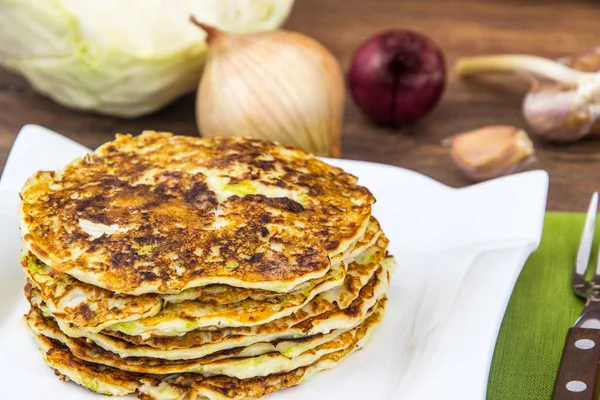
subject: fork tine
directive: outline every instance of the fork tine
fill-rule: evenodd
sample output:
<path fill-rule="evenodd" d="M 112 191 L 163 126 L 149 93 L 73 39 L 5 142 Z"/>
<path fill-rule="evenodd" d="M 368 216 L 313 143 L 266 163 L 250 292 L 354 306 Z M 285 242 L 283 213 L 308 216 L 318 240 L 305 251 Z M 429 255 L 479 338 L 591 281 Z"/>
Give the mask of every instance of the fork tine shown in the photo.
<path fill-rule="evenodd" d="M 596 216 L 598 208 L 598 192 L 593 193 L 588 210 L 584 228 L 581 239 L 580 245 L 578 251 L 573 274 L 572 281 L 574 289 L 578 292 L 577 287 L 585 282 L 585 276 L 588 266 L 593 241 Z"/>

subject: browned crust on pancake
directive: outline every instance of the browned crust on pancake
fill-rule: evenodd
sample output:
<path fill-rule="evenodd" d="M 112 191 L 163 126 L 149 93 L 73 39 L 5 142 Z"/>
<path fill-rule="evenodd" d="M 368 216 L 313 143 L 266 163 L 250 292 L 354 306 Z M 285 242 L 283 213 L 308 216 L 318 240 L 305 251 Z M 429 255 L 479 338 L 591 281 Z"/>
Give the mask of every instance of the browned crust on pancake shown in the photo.
<path fill-rule="evenodd" d="M 359 327 L 354 341 L 345 349 L 325 355 L 312 365 L 298 368 L 289 372 L 248 379 L 240 379 L 224 376 L 203 377 L 197 374 L 181 374 L 169 377 L 168 382 L 172 388 L 178 390 L 183 395 L 187 394 L 192 400 L 207 396 L 211 398 L 219 398 L 223 397 L 233 400 L 248 398 L 258 398 L 282 389 L 300 384 L 311 375 L 311 368 L 325 369 L 329 368 L 354 351 L 358 349 L 358 342 L 364 337 L 368 330 L 381 321 L 386 301 L 383 297 L 377 311 Z M 84 361 L 73 355 L 66 346 L 55 340 L 42 336 L 38 339 L 43 341 L 49 349 L 44 355 L 50 366 L 57 369 L 66 368 L 73 369 L 92 379 L 98 379 L 128 388 L 132 392 L 138 392 L 140 399 L 153 400 L 152 396 L 139 392 L 144 390 L 143 384 L 156 388 L 161 382 L 160 376 L 140 373 L 128 372 Z M 57 371 L 58 376 L 62 375 L 61 371 Z"/>
<path fill-rule="evenodd" d="M 29 248 L 42 260 L 58 271 L 72 274 L 83 281 L 95 275 L 99 281 L 89 282 L 116 292 L 135 294 L 154 292 L 177 292 L 187 287 L 202 286 L 218 280 L 231 285 L 287 291 L 290 285 L 321 276 L 330 268 L 329 255 L 357 235 L 368 220 L 374 198 L 367 189 L 356 184 L 356 178 L 303 152 L 248 138 L 217 138 L 207 139 L 177 136 L 164 133 L 149 133 L 135 138 L 121 135 L 95 152 L 69 165 L 59 174 L 38 174 L 38 182 L 29 181 L 22 194 L 22 223 L 28 229 L 23 238 Z M 191 172 L 191 167 L 221 169 L 218 173 L 232 185 L 242 180 L 295 191 L 306 190 L 307 199 L 304 205 L 288 197 L 266 197 L 260 194 L 232 195 L 219 205 L 216 193 L 209 188 L 207 177 L 203 172 Z M 78 226 L 80 220 L 110 226 L 129 227 L 125 230 L 93 238 Z M 218 207 L 229 223 L 226 228 L 208 229 L 214 222 Z M 206 256 L 218 248 L 218 260 L 210 262 Z M 235 268 L 224 268 L 225 261 L 237 263 Z M 80 257 L 72 253 L 75 247 L 85 251 Z M 231 171 L 237 171 L 234 179 L 230 179 Z"/>

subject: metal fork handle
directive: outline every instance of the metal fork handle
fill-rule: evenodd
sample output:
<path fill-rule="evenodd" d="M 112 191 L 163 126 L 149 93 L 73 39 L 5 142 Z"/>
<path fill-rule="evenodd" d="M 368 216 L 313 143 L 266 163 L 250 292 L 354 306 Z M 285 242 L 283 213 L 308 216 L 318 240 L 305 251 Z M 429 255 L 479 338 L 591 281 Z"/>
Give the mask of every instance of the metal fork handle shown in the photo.
<path fill-rule="evenodd" d="M 600 370 L 600 330 L 585 328 L 575 327 L 569 329 L 558 372 L 552 397 L 552 400 L 596 400 L 599 396 L 597 383 Z"/>

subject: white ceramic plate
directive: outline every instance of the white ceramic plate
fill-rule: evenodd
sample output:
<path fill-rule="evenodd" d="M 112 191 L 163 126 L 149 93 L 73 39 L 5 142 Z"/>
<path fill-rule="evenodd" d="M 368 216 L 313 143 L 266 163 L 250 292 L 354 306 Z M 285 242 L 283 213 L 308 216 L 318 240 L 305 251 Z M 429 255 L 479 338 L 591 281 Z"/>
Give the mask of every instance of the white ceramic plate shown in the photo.
<path fill-rule="evenodd" d="M 319 374 L 301 386 L 273 394 L 272 399 L 416 399 L 480 400 L 485 398 L 489 369 L 498 332 L 513 286 L 525 261 L 540 242 L 549 177 L 542 171 L 527 172 L 462 189 L 452 189 L 414 172 L 386 165 L 344 160 L 328 160 L 360 178 L 360 182 L 371 190 L 377 198 L 374 212 L 391 241 L 390 251 L 396 256 L 400 265 L 393 278 L 385 320 L 367 347 L 342 362 L 336 369 Z M 55 169 L 89 150 L 57 134 L 40 127 L 29 125 L 22 129 L 13 147 L 0 184 L 0 253 L 2 257 L 0 268 L 0 399 L 97 399 L 101 397 L 72 384 L 61 382 L 43 362 L 38 350 L 21 325 L 19 320 L 28 308 L 21 291 L 25 281 L 18 263 L 20 244 L 16 215 L 19 188 L 30 174 L 40 169 Z"/>

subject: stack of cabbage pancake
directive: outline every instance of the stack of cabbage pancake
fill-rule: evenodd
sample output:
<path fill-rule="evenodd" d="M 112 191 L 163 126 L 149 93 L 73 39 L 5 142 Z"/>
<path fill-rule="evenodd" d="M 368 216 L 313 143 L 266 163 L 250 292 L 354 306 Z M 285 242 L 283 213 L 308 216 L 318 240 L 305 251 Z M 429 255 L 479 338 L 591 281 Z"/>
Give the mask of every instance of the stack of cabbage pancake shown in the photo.
<path fill-rule="evenodd" d="M 118 395 L 136 393 L 143 399 L 232 399 L 255 398 L 302 382 L 315 373 L 333 367 L 345 357 L 363 346 L 382 319 L 394 259 L 387 254 L 388 241 L 370 211 L 375 197 L 352 176 L 300 150 L 248 138 L 193 138 L 149 131 L 138 136 L 118 135 L 114 141 L 54 172 L 39 171 L 22 187 L 20 217 L 23 244 L 22 265 L 28 278 L 25 291 L 32 308 L 24 319 L 46 362 L 62 377 L 101 394 Z"/>

